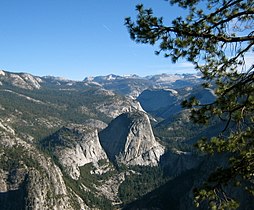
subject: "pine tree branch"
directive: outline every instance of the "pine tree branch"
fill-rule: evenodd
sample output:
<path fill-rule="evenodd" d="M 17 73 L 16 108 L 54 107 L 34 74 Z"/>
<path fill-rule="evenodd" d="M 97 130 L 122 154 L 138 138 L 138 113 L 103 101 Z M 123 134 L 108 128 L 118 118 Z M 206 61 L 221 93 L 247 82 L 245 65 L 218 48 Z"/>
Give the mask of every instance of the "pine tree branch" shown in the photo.
<path fill-rule="evenodd" d="M 198 38 L 212 39 L 214 41 L 220 41 L 226 43 L 242 42 L 249 41 L 254 41 L 254 36 L 249 36 L 235 37 L 225 36 L 208 33 L 203 33 L 203 31 L 198 32 L 193 30 L 182 30 L 178 28 L 172 27 L 165 27 L 158 31 L 163 34 L 166 32 L 172 32 L 177 33 L 178 36 L 182 36 Z"/>
<path fill-rule="evenodd" d="M 240 17 L 244 15 L 253 15 L 254 13 L 254 9 L 253 7 L 250 11 L 246 11 L 240 12 L 231 16 L 230 16 L 227 18 L 221 21 L 220 21 L 217 23 L 208 28 L 207 31 L 210 31 L 214 28 L 225 23 L 228 23 L 234 19 L 238 17 Z"/>
<path fill-rule="evenodd" d="M 220 13 L 226 9 L 236 4 L 241 2 L 243 0 L 238 0 L 234 1 L 230 0 L 229 2 L 222 7 L 218 9 L 214 12 L 209 14 L 209 15 L 204 16 L 203 18 L 196 22 L 195 23 L 194 25 L 198 26 L 201 22 L 205 21 L 210 18 L 211 18 Z"/>

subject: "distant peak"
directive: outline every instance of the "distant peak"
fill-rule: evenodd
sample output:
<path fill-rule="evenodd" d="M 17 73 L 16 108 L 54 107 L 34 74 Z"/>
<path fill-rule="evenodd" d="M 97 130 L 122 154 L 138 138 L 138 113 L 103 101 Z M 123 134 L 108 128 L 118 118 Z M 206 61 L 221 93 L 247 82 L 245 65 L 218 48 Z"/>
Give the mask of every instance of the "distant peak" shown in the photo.
<path fill-rule="evenodd" d="M 5 71 L 1 70 L 0 71 L 0 76 L 5 76 Z"/>

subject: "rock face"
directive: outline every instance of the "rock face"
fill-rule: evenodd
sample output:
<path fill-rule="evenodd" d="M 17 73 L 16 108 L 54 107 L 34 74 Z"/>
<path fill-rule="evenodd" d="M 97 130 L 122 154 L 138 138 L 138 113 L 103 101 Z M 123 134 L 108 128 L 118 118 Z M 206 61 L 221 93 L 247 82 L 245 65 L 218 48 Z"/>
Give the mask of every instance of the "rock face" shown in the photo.
<path fill-rule="evenodd" d="M 63 175 L 60 169 L 55 165 L 51 159 L 43 155 L 32 145 L 26 142 L 25 140 L 13 135 L 13 133 L 6 131 L 4 132 L 0 131 L 0 162 L 1 166 L 0 173 L 0 208 L 5 210 L 20 209 L 46 210 L 47 209 L 73 209 L 70 203 L 70 198 L 65 184 L 63 179 Z"/>
<path fill-rule="evenodd" d="M 119 187 L 121 184 L 125 179 L 126 175 L 128 175 L 128 172 L 122 172 L 118 174 L 114 176 L 113 176 L 108 180 L 100 186 L 95 188 L 108 199 L 112 201 L 115 204 L 121 204 L 121 200 L 119 199 L 118 194 Z"/>
<path fill-rule="evenodd" d="M 127 112 L 139 111 L 143 111 L 143 110 L 139 102 L 130 98 L 126 98 L 125 100 L 114 100 L 114 102 L 112 103 L 103 103 L 96 107 L 99 111 L 112 118 L 115 118 L 121 114 Z"/>
<path fill-rule="evenodd" d="M 62 166 L 63 166 L 67 172 L 73 179 L 77 180 L 80 176 L 80 172 L 79 167 L 83 166 L 88 163 L 92 163 L 96 164 L 100 160 L 107 159 L 107 156 L 100 144 L 98 136 L 98 129 L 105 127 L 105 123 L 98 121 L 93 121 L 89 120 L 87 125 L 77 125 L 73 124 L 66 127 L 64 127 L 44 141 L 44 145 L 45 143 L 47 147 L 53 147 L 53 152 L 57 157 Z M 99 126 L 100 128 L 93 127 L 91 126 Z"/>
<path fill-rule="evenodd" d="M 99 133 L 100 141 L 108 156 L 110 160 L 120 163 L 128 165 L 147 165 L 154 166 L 158 165 L 161 156 L 164 152 L 164 147 L 157 142 L 154 137 L 148 116 L 143 112 L 129 112 L 121 115 L 115 119 L 110 123 L 108 127 Z"/>
<path fill-rule="evenodd" d="M 24 89 L 29 89 L 31 90 L 36 89 L 40 89 L 41 85 L 39 84 L 43 81 L 38 77 L 35 77 L 30 74 L 25 73 L 21 73 L 17 74 L 3 71 L 1 69 L 0 74 L 0 81 L 2 84 L 5 83 Z"/>

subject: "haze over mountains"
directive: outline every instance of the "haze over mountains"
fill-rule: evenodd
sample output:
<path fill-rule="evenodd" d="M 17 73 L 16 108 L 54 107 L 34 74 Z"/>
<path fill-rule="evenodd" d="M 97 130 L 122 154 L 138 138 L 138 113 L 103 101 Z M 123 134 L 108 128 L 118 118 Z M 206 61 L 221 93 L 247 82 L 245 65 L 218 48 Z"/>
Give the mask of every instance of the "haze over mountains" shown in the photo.
<path fill-rule="evenodd" d="M 7 210 L 18 209 L 136 209 L 169 209 L 195 209 L 192 200 L 192 189 L 200 184 L 207 175 L 210 167 L 219 163 L 211 161 L 207 164 L 206 157 L 196 151 L 193 145 L 201 136 L 206 135 L 210 136 L 221 131 L 222 125 L 215 120 L 208 126 L 194 125 L 189 119 L 189 110 L 181 108 L 181 100 L 194 95 L 205 103 L 213 101 L 216 96 L 211 89 L 204 89 L 199 85 L 203 82 L 200 77 L 194 74 L 178 75 L 165 74 L 146 77 L 110 75 L 86 78 L 82 81 L 74 81 L 51 77 L 39 77 L 24 73 L 15 73 L 0 71 L 0 178 L 0 207 Z M 251 203 L 245 202 L 243 208 L 248 207 Z M 163 198 L 162 194 L 169 195 Z"/>

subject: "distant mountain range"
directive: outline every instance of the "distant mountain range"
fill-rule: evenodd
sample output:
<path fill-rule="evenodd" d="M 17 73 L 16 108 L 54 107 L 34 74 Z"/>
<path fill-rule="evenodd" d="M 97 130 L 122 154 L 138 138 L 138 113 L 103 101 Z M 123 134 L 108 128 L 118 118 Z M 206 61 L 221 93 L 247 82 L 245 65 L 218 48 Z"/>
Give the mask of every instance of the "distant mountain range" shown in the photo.
<path fill-rule="evenodd" d="M 176 89 L 185 87 L 194 86 L 202 82 L 201 77 L 196 74 L 165 74 L 155 75 L 144 77 L 140 77 L 136 75 L 120 76 L 111 74 L 106 76 L 88 77 L 83 80 L 89 84 L 99 85 L 108 90 L 112 90 L 120 94 L 127 95 L 131 96 L 135 98 L 144 90 L 150 88 L 169 88 Z"/>

